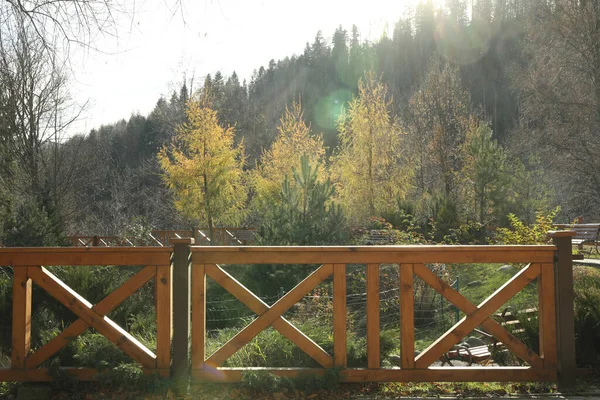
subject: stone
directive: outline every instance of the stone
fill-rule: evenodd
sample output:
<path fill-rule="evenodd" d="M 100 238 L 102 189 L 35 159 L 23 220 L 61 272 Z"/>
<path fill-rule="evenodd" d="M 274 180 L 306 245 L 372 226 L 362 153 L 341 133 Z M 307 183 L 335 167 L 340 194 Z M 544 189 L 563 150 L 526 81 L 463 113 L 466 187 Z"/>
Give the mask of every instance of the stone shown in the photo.
<path fill-rule="evenodd" d="M 498 272 L 512 273 L 515 269 L 515 267 L 511 265 L 504 265 L 498 268 Z"/>

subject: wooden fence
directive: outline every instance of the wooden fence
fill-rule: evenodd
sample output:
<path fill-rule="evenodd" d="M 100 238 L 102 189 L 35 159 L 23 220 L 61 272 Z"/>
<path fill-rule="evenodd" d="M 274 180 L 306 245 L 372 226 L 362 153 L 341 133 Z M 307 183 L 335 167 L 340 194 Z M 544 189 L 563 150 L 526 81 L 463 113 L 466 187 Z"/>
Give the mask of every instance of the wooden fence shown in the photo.
<path fill-rule="evenodd" d="M 171 355 L 172 302 L 171 277 L 171 248 L 145 247 L 122 248 L 0 248 L 0 266 L 13 266 L 13 304 L 11 365 L 9 369 L 0 369 L 0 381 L 43 381 L 51 379 L 50 370 L 38 367 L 78 336 L 91 327 L 104 336 L 149 372 L 154 372 L 167 377 L 170 373 Z M 70 266 L 80 268 L 91 265 L 108 265 L 113 267 L 139 265 L 145 267 L 97 304 L 92 304 L 50 272 L 43 266 Z M 156 353 L 152 352 L 106 315 L 153 278 L 155 282 L 157 340 Z M 32 319 L 32 284 L 38 285 L 75 314 L 79 318 L 46 344 L 32 352 L 30 346 Z M 87 368 L 65 368 L 78 380 L 93 380 L 98 375 L 98 370 Z M 11 322 L 2 320 L 2 324 Z"/>
<path fill-rule="evenodd" d="M 143 246 L 172 246 L 172 239 L 177 239 L 194 238 L 197 244 L 202 245 L 211 245 L 211 242 L 208 228 L 200 228 L 192 230 L 153 230 L 146 236 L 137 239 L 118 236 L 69 236 L 68 239 L 73 247 L 100 247 Z M 235 246 L 242 245 L 246 245 L 254 243 L 254 237 L 256 232 L 256 228 L 214 228 L 214 245 L 231 245 Z"/>
<path fill-rule="evenodd" d="M 190 376 L 203 381 L 233 382 L 241 380 L 243 373 L 256 368 L 223 368 L 224 362 L 265 329 L 272 326 L 318 363 L 321 368 L 261 368 L 278 375 L 291 377 L 306 373 L 323 374 L 327 368 L 338 367 L 343 382 L 385 381 L 558 381 L 562 388 L 573 386 L 575 377 L 571 232 L 555 232 L 553 236 L 554 244 L 541 246 L 382 246 L 338 247 L 223 247 L 193 246 L 194 239 L 173 239 L 173 281 L 171 286 L 169 261 L 170 249 L 161 248 L 79 249 L 0 249 L 0 264 L 15 267 L 12 364 L 10 369 L 0 370 L 0 380 L 49 380 L 48 371 L 35 368 L 90 325 L 104 335 L 150 372 L 165 373 L 170 364 L 172 376 Z M 93 306 L 59 281 L 40 265 L 149 265 L 103 301 Z M 523 263 L 527 265 L 479 305 L 473 304 L 426 267 L 428 263 L 466 264 L 475 263 Z M 152 277 L 157 279 L 157 304 L 158 348 L 156 356 L 107 318 L 107 312 Z M 319 264 L 318 268 L 272 305 L 267 304 L 227 273 L 221 266 L 228 264 Z M 211 355 L 206 353 L 206 277 L 214 280 L 256 314 L 257 318 Z M 466 315 L 433 343 L 415 357 L 414 294 L 414 277 L 420 278 Z M 333 353 L 329 354 L 282 315 L 328 277 L 333 279 Z M 363 368 L 347 368 L 347 347 L 346 268 L 348 264 L 365 264 L 367 285 L 367 343 L 368 365 Z M 435 362 L 477 327 L 482 327 L 527 365 L 518 367 L 431 367 Z M 381 368 L 380 335 L 379 269 L 381 264 L 396 264 L 399 269 L 401 368 Z M 52 341 L 31 355 L 29 349 L 29 331 L 31 323 L 31 281 L 39 285 L 82 318 Z M 492 318 L 498 309 L 535 279 L 538 287 L 540 352 L 534 352 Z M 97 371 L 76 369 L 75 376 L 80 379 L 92 379 Z M 173 310 L 173 334 L 171 342 L 171 306 Z M 188 349 L 191 332 L 191 354 Z"/>

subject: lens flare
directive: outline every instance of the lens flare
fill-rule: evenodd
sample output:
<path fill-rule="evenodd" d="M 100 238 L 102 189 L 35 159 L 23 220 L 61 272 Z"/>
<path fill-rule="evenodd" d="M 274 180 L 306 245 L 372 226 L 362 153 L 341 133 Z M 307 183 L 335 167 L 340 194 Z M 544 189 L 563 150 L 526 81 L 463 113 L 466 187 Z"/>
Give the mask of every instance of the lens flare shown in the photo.
<path fill-rule="evenodd" d="M 442 21 L 437 25 L 435 33 L 435 39 L 440 51 L 449 61 L 464 65 L 475 63 L 485 56 L 489 50 L 492 36 L 492 27 L 490 23 L 475 20 L 467 27 L 458 27 L 448 21 Z"/>
<path fill-rule="evenodd" d="M 345 89 L 341 89 L 333 92 L 318 101 L 314 109 L 315 121 L 320 128 L 327 129 L 335 129 L 337 120 L 344 105 L 352 99 L 352 91 Z"/>

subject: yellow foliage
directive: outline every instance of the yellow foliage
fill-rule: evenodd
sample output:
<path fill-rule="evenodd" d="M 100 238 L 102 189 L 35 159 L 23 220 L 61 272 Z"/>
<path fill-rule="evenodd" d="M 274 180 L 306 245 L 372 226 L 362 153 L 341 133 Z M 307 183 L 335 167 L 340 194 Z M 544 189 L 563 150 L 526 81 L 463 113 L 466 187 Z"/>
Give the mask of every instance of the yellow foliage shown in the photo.
<path fill-rule="evenodd" d="M 332 168 L 332 177 L 336 185 L 336 191 L 347 214 L 353 223 L 361 224 L 367 222 L 371 216 L 396 209 L 398 200 L 405 197 L 411 170 L 402 156 L 403 133 L 399 125 L 390 115 L 391 102 L 386 99 L 387 87 L 370 72 L 359 84 L 359 94 L 348 104 L 348 110 L 343 112 L 338 123 L 340 148 L 334 158 Z"/>
<path fill-rule="evenodd" d="M 299 171 L 301 167 L 301 155 L 307 154 L 310 161 L 318 165 L 323 163 L 325 152 L 321 135 L 311 136 L 311 128 L 304 122 L 302 109 L 300 104 L 294 103 L 291 107 L 287 107 L 278 127 L 278 136 L 269 149 L 264 151 L 261 157 L 260 164 L 251 174 L 252 184 L 255 192 L 254 207 L 260 209 L 265 206 L 271 206 L 279 201 L 279 197 L 285 177 L 292 175 L 292 169 Z M 325 169 L 320 168 L 317 180 L 322 183 L 327 179 Z"/>
<path fill-rule="evenodd" d="M 164 172 L 163 179 L 175 197 L 175 206 L 185 216 L 203 225 L 207 223 L 210 228 L 216 224 L 238 224 L 243 220 L 247 193 L 243 177 L 244 153 L 243 145 L 234 147 L 234 132 L 232 127 L 224 128 L 218 124 L 217 112 L 195 100 L 190 100 L 187 105 L 186 113 L 188 122 L 179 126 L 172 143 L 169 147 L 163 147 L 157 157 Z"/>

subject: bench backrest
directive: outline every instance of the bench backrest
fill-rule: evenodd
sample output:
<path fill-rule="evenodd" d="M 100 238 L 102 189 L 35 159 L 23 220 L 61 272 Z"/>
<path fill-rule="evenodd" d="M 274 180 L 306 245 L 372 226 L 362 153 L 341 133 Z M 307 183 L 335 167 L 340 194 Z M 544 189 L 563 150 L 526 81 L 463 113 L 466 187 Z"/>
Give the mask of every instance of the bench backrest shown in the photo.
<path fill-rule="evenodd" d="M 570 230 L 575 231 L 576 235 L 575 235 L 574 239 L 580 239 L 593 241 L 597 238 L 600 228 L 600 224 L 571 224 L 573 225 L 565 224 L 556 224 L 555 227 L 562 229 L 566 229 Z"/>

